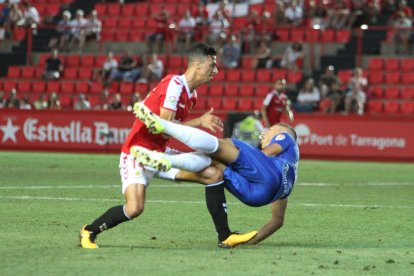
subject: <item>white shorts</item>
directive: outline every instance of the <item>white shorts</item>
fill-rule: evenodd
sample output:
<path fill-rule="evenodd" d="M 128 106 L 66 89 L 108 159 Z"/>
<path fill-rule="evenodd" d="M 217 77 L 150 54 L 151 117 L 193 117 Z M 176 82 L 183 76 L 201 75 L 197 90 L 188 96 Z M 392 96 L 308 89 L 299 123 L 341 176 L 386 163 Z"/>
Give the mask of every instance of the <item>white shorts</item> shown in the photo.
<path fill-rule="evenodd" d="M 145 167 L 138 163 L 133 156 L 129 154 L 121 153 L 119 166 L 122 185 L 122 193 L 124 194 L 126 189 L 129 185 L 136 184 L 140 184 L 148 186 L 155 173 L 158 172 L 154 169 L 149 167 Z"/>

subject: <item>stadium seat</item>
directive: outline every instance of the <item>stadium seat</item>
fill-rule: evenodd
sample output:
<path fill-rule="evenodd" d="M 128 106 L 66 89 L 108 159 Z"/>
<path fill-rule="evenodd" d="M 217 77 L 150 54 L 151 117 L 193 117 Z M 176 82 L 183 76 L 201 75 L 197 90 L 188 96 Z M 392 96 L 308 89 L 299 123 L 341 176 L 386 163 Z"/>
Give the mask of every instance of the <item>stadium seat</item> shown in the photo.
<path fill-rule="evenodd" d="M 21 74 L 21 68 L 18 66 L 10 66 L 9 65 L 7 74 L 8 78 L 20 78 Z"/>
<path fill-rule="evenodd" d="M 414 69 L 414 58 L 406 58 L 401 60 L 400 65 L 401 70 L 406 71 L 413 71 Z"/>
<path fill-rule="evenodd" d="M 289 34 L 290 34 L 289 30 L 285 29 L 280 29 L 276 30 L 275 34 L 277 38 L 277 40 L 282 41 L 289 41 L 290 37 Z"/>
<path fill-rule="evenodd" d="M 63 77 L 66 79 L 77 79 L 78 77 L 78 68 L 72 67 L 68 67 L 70 68 L 65 68 L 64 70 Z"/>
<path fill-rule="evenodd" d="M 26 29 L 18 27 L 17 29 L 16 27 L 13 33 L 13 40 L 16 41 L 20 41 L 25 39 L 26 37 Z"/>
<path fill-rule="evenodd" d="M 254 70 L 243 70 L 241 73 L 241 82 L 252 82 L 256 81 L 256 71 Z"/>
<path fill-rule="evenodd" d="M 80 56 L 72 55 L 68 55 L 70 56 L 66 56 L 65 62 L 65 66 L 70 67 L 79 67 L 80 65 Z"/>
<path fill-rule="evenodd" d="M 400 105 L 398 101 L 386 101 L 384 104 L 384 112 L 388 114 L 395 114 L 399 113 L 399 109 Z"/>
<path fill-rule="evenodd" d="M 368 69 L 371 70 L 382 70 L 383 68 L 383 59 L 381 58 L 371 58 L 368 63 Z"/>
<path fill-rule="evenodd" d="M 226 80 L 232 82 L 236 82 L 240 81 L 241 73 L 241 71 L 236 69 L 234 70 L 228 70 L 226 76 Z"/>
<path fill-rule="evenodd" d="M 168 67 L 171 68 L 181 68 L 183 65 L 182 58 L 183 57 L 179 56 L 172 55 L 168 57 Z"/>
<path fill-rule="evenodd" d="M 136 83 L 134 87 L 134 92 L 138 92 L 141 95 L 147 96 L 146 95 L 148 92 L 148 84 L 146 83 Z M 199 89 L 200 88 L 197 88 L 197 92 Z"/>
<path fill-rule="evenodd" d="M 383 104 L 382 100 L 370 100 L 369 102 L 368 100 L 367 106 L 368 112 L 373 113 L 381 113 L 383 110 Z"/>
<path fill-rule="evenodd" d="M 301 81 L 302 77 L 302 72 L 300 71 L 296 72 L 290 71 L 288 71 L 287 76 L 287 82 L 290 83 L 299 83 L 297 82 Z"/>
<path fill-rule="evenodd" d="M 17 88 L 17 84 L 16 81 L 6 80 L 4 81 L 3 82 L 3 89 L 6 93 L 10 92 L 10 90 Z"/>
<path fill-rule="evenodd" d="M 209 91 L 209 96 L 222 96 L 224 91 L 224 86 L 220 84 L 214 84 L 210 86 Z"/>
<path fill-rule="evenodd" d="M 387 72 L 385 75 L 385 83 L 390 84 L 399 84 L 400 82 L 400 72 Z"/>
<path fill-rule="evenodd" d="M 62 82 L 61 85 L 61 93 L 70 94 L 74 93 L 75 91 L 75 84 L 74 82 L 66 81 L 67 82 Z"/>
<path fill-rule="evenodd" d="M 89 86 L 88 82 L 84 81 L 79 81 L 75 83 L 74 93 L 85 93 L 85 94 L 89 92 Z"/>
<path fill-rule="evenodd" d="M 287 70 L 279 69 L 273 69 L 271 74 L 271 78 L 270 81 L 275 82 L 277 80 L 281 79 L 285 79 L 287 78 L 286 71 Z"/>
<path fill-rule="evenodd" d="M 145 17 L 147 16 L 149 11 L 149 7 L 148 3 L 138 3 L 135 8 L 135 12 L 134 16 L 139 17 Z"/>
<path fill-rule="evenodd" d="M 250 56 L 242 56 L 241 65 L 243 69 L 252 69 L 253 65 L 253 63 L 254 57 Z"/>
<path fill-rule="evenodd" d="M 92 77 L 93 71 L 92 73 L 92 68 L 88 67 L 84 68 L 80 67 L 78 71 L 78 75 L 79 79 L 83 79 L 90 80 Z"/>
<path fill-rule="evenodd" d="M 262 14 L 263 10 L 264 6 L 263 8 L 263 3 L 259 3 L 261 4 L 250 4 L 249 6 L 249 10 L 250 12 L 255 11 L 256 11 L 258 15 Z M 246 26 L 245 24 L 244 26 Z"/>
<path fill-rule="evenodd" d="M 388 99 L 398 99 L 400 94 L 400 90 L 398 86 L 387 86 L 389 87 L 385 87 L 385 98 Z"/>
<path fill-rule="evenodd" d="M 60 4 L 58 3 L 54 4 L 48 3 L 47 7 L 46 8 L 45 14 L 49 16 L 56 16 L 60 11 Z"/>
<path fill-rule="evenodd" d="M 400 108 L 400 112 L 403 114 L 414 114 L 414 102 L 412 101 L 405 101 L 401 103 Z"/>
<path fill-rule="evenodd" d="M 119 91 L 122 94 L 124 94 L 128 95 L 132 93 L 134 88 L 134 84 L 132 83 L 130 83 L 124 82 L 120 84 Z"/>
<path fill-rule="evenodd" d="M 383 87 L 382 85 L 380 86 L 370 86 L 368 90 L 368 94 L 370 98 L 383 98 Z"/>
<path fill-rule="evenodd" d="M 241 111 L 245 111 L 243 112 L 249 111 L 253 111 L 253 99 L 249 98 L 244 98 L 246 99 L 239 99 L 238 102 L 238 110 Z"/>
<path fill-rule="evenodd" d="M 107 9 L 107 5 L 102 3 L 98 3 L 100 4 L 96 4 L 95 7 L 94 7 L 98 14 L 98 16 L 102 17 L 102 16 L 106 15 Z"/>
<path fill-rule="evenodd" d="M 353 71 L 351 70 L 339 70 L 338 72 L 338 76 L 342 83 L 348 83 L 349 79 L 352 77 L 353 73 Z"/>
<path fill-rule="evenodd" d="M 270 80 L 271 71 L 269 70 L 263 69 L 259 69 L 258 71 L 257 69 L 257 74 L 256 78 L 258 82 L 269 82 Z"/>
<path fill-rule="evenodd" d="M 251 85 L 245 84 L 247 85 L 241 85 L 239 89 L 239 93 L 241 97 L 250 97 L 254 96 L 254 87 L 255 86 Z"/>
<path fill-rule="evenodd" d="M 21 68 L 21 77 L 26 79 L 30 79 L 34 78 L 36 73 L 36 68 L 34 67 L 28 66 Z"/>
<path fill-rule="evenodd" d="M 95 82 L 93 83 L 92 83 L 90 88 L 90 92 L 96 94 L 101 93 L 103 90 L 103 86 L 101 82 Z"/>
<path fill-rule="evenodd" d="M 119 14 L 120 16 L 121 9 L 121 5 L 117 4 L 109 4 L 108 6 L 107 4 L 107 9 L 106 14 L 110 16 L 117 17 Z"/>
<path fill-rule="evenodd" d="M 255 91 L 256 96 L 261 97 L 265 97 L 268 93 L 269 92 L 271 91 L 271 87 L 268 85 L 257 85 Z"/>
<path fill-rule="evenodd" d="M 73 100 L 72 96 L 68 95 L 61 95 L 59 98 L 61 105 L 64 110 L 68 110 L 73 108 Z"/>
<path fill-rule="evenodd" d="M 129 18 L 120 18 L 118 21 L 118 27 L 123 28 L 128 28 L 132 27 L 132 20 Z"/>
<path fill-rule="evenodd" d="M 227 85 L 224 91 L 224 96 L 229 97 L 234 97 L 238 96 L 239 90 L 239 86 L 234 84 L 231 84 Z"/>
<path fill-rule="evenodd" d="M 31 92 L 31 81 L 25 80 L 19 80 L 17 83 L 17 90 L 20 94 L 20 92 L 24 93 L 28 93 Z"/>
<path fill-rule="evenodd" d="M 400 60 L 396 58 L 388 58 L 384 60 L 384 66 L 386 71 L 396 71 L 400 69 Z"/>
<path fill-rule="evenodd" d="M 374 84 L 382 84 L 384 80 L 384 73 L 379 71 L 371 71 L 368 78 L 371 85 Z"/>
<path fill-rule="evenodd" d="M 222 98 L 220 97 L 209 97 L 207 101 L 207 104 L 208 108 L 214 108 L 214 110 L 221 110 L 222 108 Z"/>
<path fill-rule="evenodd" d="M 220 68 L 218 72 L 215 76 L 214 74 L 213 80 L 217 82 L 224 81 L 225 81 L 225 72 L 224 70 L 220 70 Z"/>
<path fill-rule="evenodd" d="M 109 28 L 116 28 L 118 23 L 118 19 L 113 17 L 109 17 L 104 19 L 103 20 L 102 24 L 104 28 L 104 29 Z"/>
<path fill-rule="evenodd" d="M 200 97 L 198 98 L 197 99 L 196 104 L 193 109 L 196 110 L 203 110 L 207 109 L 207 101 L 206 97 Z"/>
<path fill-rule="evenodd" d="M 408 85 L 414 85 L 414 72 L 412 71 L 410 72 L 402 72 L 401 75 L 401 84 Z"/>
<path fill-rule="evenodd" d="M 122 8 L 122 16 L 129 17 L 127 16 L 131 17 L 135 15 L 135 5 L 129 4 L 125 4 Z"/>
<path fill-rule="evenodd" d="M 114 39 L 116 41 L 128 41 L 129 37 L 130 37 L 130 33 L 128 29 L 120 29 L 115 32 Z"/>
<path fill-rule="evenodd" d="M 308 42 L 318 42 L 320 39 L 320 35 L 321 31 L 320 30 L 312 29 L 310 30 L 306 30 L 305 35 L 305 41 Z"/>
<path fill-rule="evenodd" d="M 233 111 L 237 110 L 237 104 L 238 102 L 236 98 L 224 98 L 222 104 L 222 109 L 228 111 Z"/>
<path fill-rule="evenodd" d="M 304 39 L 304 30 L 302 29 L 295 29 L 295 28 L 291 30 L 290 35 L 290 40 L 293 41 L 303 41 Z"/>
<path fill-rule="evenodd" d="M 402 87 L 400 93 L 400 98 L 404 100 L 410 100 L 414 99 L 414 87 Z"/>
<path fill-rule="evenodd" d="M 143 31 L 139 29 L 134 29 L 129 31 L 129 40 L 133 42 L 138 42 L 136 41 L 143 42 L 141 41 L 145 40 L 145 35 L 144 31 Z M 166 64 L 165 62 L 164 64 Z"/>
<path fill-rule="evenodd" d="M 197 87 L 197 89 L 196 89 L 198 97 L 200 97 L 200 95 L 205 96 L 209 95 L 208 94 L 208 90 L 209 86 L 205 85 L 200 85 L 202 86 Z"/>
<path fill-rule="evenodd" d="M 321 41 L 326 43 L 333 42 L 335 39 L 335 31 L 331 29 L 326 30 L 322 31 L 321 32 Z"/>
<path fill-rule="evenodd" d="M 84 55 L 81 60 L 81 63 L 82 67 L 94 67 L 95 65 L 95 56 L 91 55 Z"/>
<path fill-rule="evenodd" d="M 107 57 L 104 55 L 99 55 L 101 56 L 97 56 L 95 59 L 95 62 L 96 66 L 101 68 L 106 60 Z"/>
<path fill-rule="evenodd" d="M 46 82 L 44 81 L 36 81 L 32 82 L 32 92 L 35 93 L 42 93 L 46 92 Z"/>
<path fill-rule="evenodd" d="M 337 30 L 336 33 L 336 42 L 343 43 L 347 43 L 349 41 L 351 36 L 351 32 L 348 30 Z"/>
<path fill-rule="evenodd" d="M 59 81 L 51 81 L 47 83 L 46 90 L 47 93 L 51 93 L 53 92 L 60 93 L 60 91 L 61 85 Z"/>

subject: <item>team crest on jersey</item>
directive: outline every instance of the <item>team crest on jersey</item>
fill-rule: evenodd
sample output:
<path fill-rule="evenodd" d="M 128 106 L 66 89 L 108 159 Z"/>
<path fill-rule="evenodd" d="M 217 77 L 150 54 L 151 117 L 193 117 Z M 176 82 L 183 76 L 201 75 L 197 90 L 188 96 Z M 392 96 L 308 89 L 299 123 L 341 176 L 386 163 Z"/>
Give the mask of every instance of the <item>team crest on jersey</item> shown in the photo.
<path fill-rule="evenodd" d="M 276 136 L 275 140 L 280 141 L 280 140 L 284 140 L 285 139 L 285 135 L 281 134 L 280 134 Z"/>
<path fill-rule="evenodd" d="M 175 96 L 169 96 L 167 100 L 168 103 L 175 106 L 176 104 L 177 106 L 177 97 Z"/>

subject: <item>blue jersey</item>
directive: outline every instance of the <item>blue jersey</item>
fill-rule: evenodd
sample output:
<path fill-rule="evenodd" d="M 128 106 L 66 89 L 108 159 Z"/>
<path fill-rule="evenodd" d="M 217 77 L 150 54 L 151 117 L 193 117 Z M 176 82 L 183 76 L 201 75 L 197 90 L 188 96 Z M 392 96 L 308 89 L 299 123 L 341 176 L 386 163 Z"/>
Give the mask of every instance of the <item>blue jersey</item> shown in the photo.
<path fill-rule="evenodd" d="M 261 206 L 269 204 L 279 199 L 287 197 L 290 193 L 296 180 L 299 155 L 299 149 L 294 139 L 288 133 L 282 133 L 277 135 L 271 140 L 271 144 L 276 143 L 282 147 L 282 152 L 278 155 L 273 157 L 267 156 L 261 151 L 241 141 L 233 139 L 233 142 L 239 150 L 239 154 L 236 160 L 227 166 L 224 172 L 224 176 L 226 188 L 235 196 L 244 203 L 251 206 Z"/>

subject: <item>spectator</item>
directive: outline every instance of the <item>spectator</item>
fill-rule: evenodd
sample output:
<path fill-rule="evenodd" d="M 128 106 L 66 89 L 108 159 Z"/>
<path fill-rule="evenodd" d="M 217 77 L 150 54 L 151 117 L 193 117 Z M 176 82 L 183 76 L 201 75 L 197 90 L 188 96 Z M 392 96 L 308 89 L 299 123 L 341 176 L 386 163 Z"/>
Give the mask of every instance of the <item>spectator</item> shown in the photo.
<path fill-rule="evenodd" d="M 178 24 L 178 28 L 176 36 L 174 36 L 174 50 L 177 50 L 177 45 L 178 41 L 184 41 L 185 43 L 184 49 L 187 51 L 189 49 L 194 37 L 194 30 L 196 26 L 196 21 L 194 17 L 193 18 L 189 9 L 185 13 L 184 17 L 180 20 Z"/>
<path fill-rule="evenodd" d="M 104 89 L 101 93 L 99 97 L 99 102 L 92 108 L 95 110 L 108 110 L 109 108 L 109 91 L 108 89 Z"/>
<path fill-rule="evenodd" d="M 8 108 L 15 108 L 19 109 L 20 107 L 20 102 L 18 98 L 17 91 L 17 90 L 13 88 L 13 89 L 10 90 L 9 98 L 5 101 L 5 107 Z"/>
<path fill-rule="evenodd" d="M 63 70 L 63 66 L 61 61 L 59 57 L 58 56 L 58 51 L 59 50 L 56 49 L 52 50 L 52 56 L 47 59 L 45 64 L 46 64 L 45 72 L 43 74 L 43 78 L 46 80 L 56 80 L 60 78 Z"/>
<path fill-rule="evenodd" d="M 61 110 L 62 108 L 61 103 L 58 96 L 56 92 L 52 92 L 49 96 L 47 104 L 47 108 L 49 109 L 56 110 Z"/>
<path fill-rule="evenodd" d="M 271 68 L 272 67 L 271 50 L 270 48 L 265 41 L 260 41 L 260 42 L 255 54 L 252 65 L 253 69 L 267 68 Z"/>
<path fill-rule="evenodd" d="M 255 10 L 251 10 L 249 16 L 248 14 L 247 33 L 248 49 L 250 53 L 255 53 L 257 44 L 260 39 L 261 32 L 263 28 L 262 23 L 259 16 L 257 11 Z"/>
<path fill-rule="evenodd" d="M 322 98 L 325 98 L 327 94 L 331 89 L 332 85 L 335 84 L 341 85 L 341 82 L 338 77 L 335 73 L 335 69 L 334 66 L 330 65 L 325 69 L 325 72 L 321 77 L 319 81 L 319 87 L 321 94 Z"/>
<path fill-rule="evenodd" d="M 277 1 L 275 4 L 275 7 L 272 14 L 273 22 L 273 26 L 283 26 L 287 24 L 287 20 L 285 16 L 285 10 L 286 6 L 284 2 Z"/>
<path fill-rule="evenodd" d="M 71 15 L 70 11 L 66 10 L 62 13 L 62 18 L 58 23 L 56 29 L 56 30 L 58 34 L 58 38 L 53 38 L 49 43 L 49 48 L 53 49 L 57 47 L 57 44 L 60 50 L 67 50 L 68 44 L 70 42 L 71 38 Z"/>
<path fill-rule="evenodd" d="M 77 102 L 74 105 L 74 110 L 91 110 L 91 105 L 89 101 L 87 100 L 86 96 L 82 93 L 80 94 L 79 94 Z"/>
<path fill-rule="evenodd" d="M 103 64 L 103 66 L 101 70 L 101 74 L 100 78 L 106 87 L 108 79 L 111 75 L 113 71 L 114 72 L 118 66 L 118 63 L 116 59 L 114 58 L 113 53 L 111 50 L 107 55 L 107 58 Z"/>
<path fill-rule="evenodd" d="M 328 91 L 323 104 L 321 103 L 324 106 L 323 111 L 326 113 L 332 114 L 338 111 L 342 108 L 344 96 L 344 92 L 341 90 L 339 82 L 333 82 Z"/>
<path fill-rule="evenodd" d="M 219 2 L 219 6 L 215 13 L 216 14 L 220 14 L 223 18 L 229 22 L 231 21 L 232 17 L 232 11 L 230 6 L 229 5 L 229 1 L 227 0 L 222 0 Z"/>
<path fill-rule="evenodd" d="M 123 110 L 125 109 L 122 102 L 122 97 L 120 93 L 117 93 L 113 95 L 113 100 L 109 106 L 109 110 Z"/>
<path fill-rule="evenodd" d="M 282 79 L 278 79 L 275 83 L 273 88 L 266 96 L 263 102 L 262 111 L 261 109 L 263 119 L 266 127 L 268 128 L 277 123 L 280 122 L 283 113 L 286 113 L 291 121 L 293 121 L 293 113 L 290 108 L 290 101 L 287 97 L 285 93 L 286 87 L 286 80 Z"/>
<path fill-rule="evenodd" d="M 298 71 L 302 69 L 303 65 L 303 48 L 302 44 L 298 42 L 294 42 L 292 45 L 287 47 L 283 55 L 282 59 L 280 63 L 280 67 L 284 69 L 294 71 Z"/>
<path fill-rule="evenodd" d="M 43 110 L 48 108 L 48 102 L 45 98 L 44 94 L 40 94 L 39 98 L 33 102 L 33 105 L 34 109 L 39 110 Z"/>
<path fill-rule="evenodd" d="M 72 45 L 76 43 L 78 43 L 78 52 L 82 52 L 84 44 L 85 38 L 85 28 L 87 24 L 87 20 L 84 18 L 84 14 L 83 10 L 77 10 L 76 13 L 75 18 L 70 22 L 71 34 L 72 40 L 71 38 L 71 43 Z"/>
<path fill-rule="evenodd" d="M 40 16 L 36 8 L 33 6 L 28 2 L 23 2 L 24 11 L 23 15 L 24 21 L 24 25 L 25 27 L 29 27 L 30 26 L 31 28 L 36 29 L 40 22 Z"/>
<path fill-rule="evenodd" d="M 233 129 L 232 135 L 232 139 L 237 139 L 245 142 L 249 144 L 254 147 L 258 147 L 260 140 L 260 135 L 264 132 L 264 128 L 260 120 L 261 118 L 261 113 L 256 109 L 253 114 L 249 115 L 241 121 L 236 123 Z"/>
<path fill-rule="evenodd" d="M 124 55 L 121 58 L 116 69 L 112 71 L 108 80 L 109 85 L 113 80 L 119 81 L 132 82 L 134 82 L 139 77 L 141 73 L 141 69 L 138 65 L 137 63 L 131 55 L 129 51 L 126 51 Z"/>
<path fill-rule="evenodd" d="M 15 3 L 11 5 L 11 9 L 9 15 L 8 20 L 4 25 L 5 30 L 6 32 L 6 36 L 11 37 L 9 38 L 13 39 L 13 34 L 16 27 L 17 26 L 23 21 L 23 14 L 17 3 Z"/>
<path fill-rule="evenodd" d="M 323 30 L 327 28 L 328 24 L 328 9 L 326 5 L 325 6 L 324 1 L 318 1 L 316 4 L 315 1 L 310 1 L 307 16 L 310 20 L 310 27 Z"/>
<path fill-rule="evenodd" d="M 320 92 L 318 88 L 314 85 L 314 80 L 310 77 L 305 83 L 303 88 L 300 90 L 294 106 L 295 111 L 300 112 L 312 112 L 316 110 L 317 110 L 319 104 L 320 98 Z"/>
<path fill-rule="evenodd" d="M 396 19 L 393 23 L 393 26 L 398 29 L 395 34 L 394 41 L 395 48 L 395 52 L 397 55 L 400 54 L 408 54 L 409 46 L 410 39 L 412 35 L 412 31 L 410 29 L 412 26 L 412 20 L 408 17 L 404 11 L 400 11 L 397 18 Z"/>
<path fill-rule="evenodd" d="M 350 9 L 343 0 L 337 0 L 334 5 L 334 7 L 330 10 L 329 19 L 328 17 L 329 24 L 328 22 L 329 27 L 331 27 L 335 29 L 342 29 L 346 27 L 351 27 L 352 25 L 351 23 L 349 26 L 349 20 L 351 11 L 350 10 Z"/>
<path fill-rule="evenodd" d="M 208 40 L 210 44 L 216 44 L 220 47 L 227 38 L 228 29 L 230 25 L 229 21 L 226 19 L 220 11 L 217 11 L 213 16 L 209 23 L 209 31 Z"/>
<path fill-rule="evenodd" d="M 153 52 L 160 53 L 162 50 L 162 45 L 165 40 L 166 40 L 169 26 L 169 15 L 167 11 L 166 10 L 162 10 L 161 12 L 155 14 L 153 17 L 156 22 L 156 28 L 154 32 L 148 35 L 146 39 L 147 41 L 147 48 L 149 53 Z M 154 46 L 155 43 L 155 48 Z"/>
<path fill-rule="evenodd" d="M 368 82 L 367 78 L 363 76 L 363 69 L 360 67 L 356 67 L 358 68 L 355 68 L 353 76 L 349 79 L 348 84 L 348 89 L 353 89 L 351 88 L 355 85 L 358 85 L 362 88 L 360 89 L 364 89 L 367 87 L 368 83 Z"/>
<path fill-rule="evenodd" d="M 162 61 L 163 60 L 158 59 L 158 55 L 157 54 L 153 54 L 152 53 L 150 62 L 145 66 L 141 75 L 141 78 L 137 81 L 142 83 L 153 82 L 161 80 L 163 75 L 164 69 L 164 65 Z"/>
<path fill-rule="evenodd" d="M 28 96 L 25 96 L 21 99 L 19 108 L 23 110 L 30 110 L 32 109 L 32 105 L 30 104 L 30 100 Z"/>
<path fill-rule="evenodd" d="M 344 114 L 346 115 L 347 114 L 351 112 L 357 112 L 358 115 L 363 115 L 364 111 L 364 108 L 366 100 L 366 93 L 362 90 L 360 85 L 358 84 L 353 84 L 352 88 L 351 89 L 345 96 L 344 104 L 345 108 Z"/>
<path fill-rule="evenodd" d="M 4 27 L 3 26 L 9 19 L 9 14 L 11 10 L 10 4 L 8 0 L 7 0 L 5 1 L 4 2 L 3 7 L 1 11 L 0 12 L 0 27 Z"/>
<path fill-rule="evenodd" d="M 2 109 L 6 107 L 6 100 L 4 95 L 4 91 L 0 90 L 0 109 Z"/>
<path fill-rule="evenodd" d="M 228 43 L 224 45 L 224 46 L 220 51 L 221 58 L 220 59 L 222 63 L 223 67 L 227 68 L 228 69 L 234 69 L 239 67 L 241 55 L 241 47 L 237 39 L 237 36 L 233 34 L 230 38 Z"/>
<path fill-rule="evenodd" d="M 90 40 L 95 40 L 99 41 L 100 40 L 100 36 L 102 29 L 102 23 L 100 19 L 98 19 L 98 15 L 96 10 L 93 10 L 90 15 L 90 16 L 87 20 L 86 25 L 84 31 L 83 41 L 80 42 L 80 48 L 83 49 L 85 41 Z"/>
<path fill-rule="evenodd" d="M 303 20 L 303 7 L 299 4 L 297 0 L 291 0 L 293 1 L 289 2 L 285 10 L 285 17 L 287 21 L 290 25 L 297 26 L 301 25 Z"/>
<path fill-rule="evenodd" d="M 132 111 L 133 109 L 134 104 L 137 102 L 141 101 L 141 98 L 139 93 L 136 92 L 131 95 L 131 99 L 129 104 L 127 108 L 127 111 Z"/>

